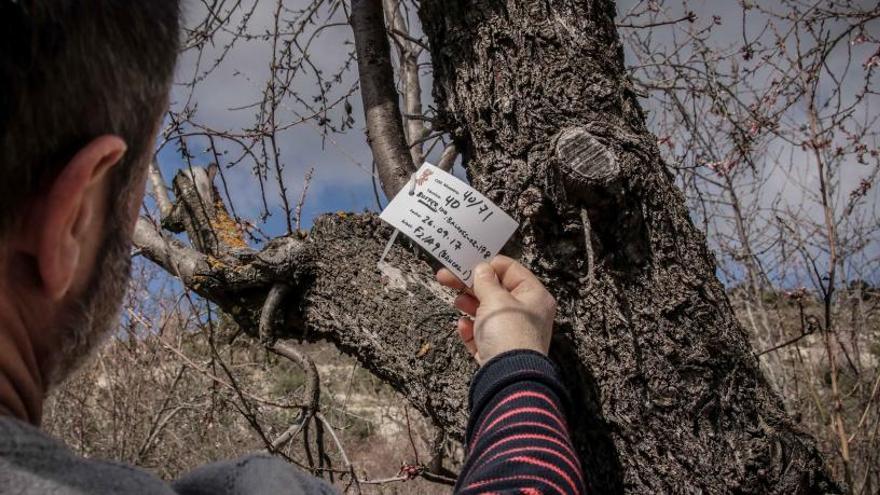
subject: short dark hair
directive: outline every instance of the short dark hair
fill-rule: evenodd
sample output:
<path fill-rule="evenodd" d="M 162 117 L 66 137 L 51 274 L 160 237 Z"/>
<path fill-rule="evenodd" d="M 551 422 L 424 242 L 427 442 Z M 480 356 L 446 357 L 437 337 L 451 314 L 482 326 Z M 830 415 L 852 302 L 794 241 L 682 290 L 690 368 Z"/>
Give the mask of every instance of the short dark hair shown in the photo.
<path fill-rule="evenodd" d="M 154 147 L 152 132 L 165 109 L 180 42 L 180 0 L 0 0 L 0 235 L 4 235 L 16 221 L 16 212 L 27 199 L 55 177 L 76 152 L 94 138 L 104 134 L 116 134 L 126 141 L 129 150 L 115 170 L 114 187 L 126 187 L 135 166 L 143 165 Z"/>

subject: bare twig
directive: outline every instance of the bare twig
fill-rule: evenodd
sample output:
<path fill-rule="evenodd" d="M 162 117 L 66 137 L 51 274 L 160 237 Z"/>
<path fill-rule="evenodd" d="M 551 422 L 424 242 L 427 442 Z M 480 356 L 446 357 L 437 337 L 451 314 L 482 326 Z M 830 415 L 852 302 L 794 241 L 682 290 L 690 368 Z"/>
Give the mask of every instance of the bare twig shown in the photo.
<path fill-rule="evenodd" d="M 303 189 L 295 210 L 295 222 L 297 231 L 300 231 L 302 226 L 302 212 L 305 201 L 311 181 L 312 180 L 315 168 L 313 166 L 305 175 L 303 183 Z"/>
<path fill-rule="evenodd" d="M 686 15 L 676 19 L 664 21 L 653 22 L 642 24 L 620 23 L 616 24 L 616 27 L 621 28 L 643 29 L 675 24 L 683 22 L 692 22 L 696 21 L 696 14 L 692 12 L 687 12 Z"/>

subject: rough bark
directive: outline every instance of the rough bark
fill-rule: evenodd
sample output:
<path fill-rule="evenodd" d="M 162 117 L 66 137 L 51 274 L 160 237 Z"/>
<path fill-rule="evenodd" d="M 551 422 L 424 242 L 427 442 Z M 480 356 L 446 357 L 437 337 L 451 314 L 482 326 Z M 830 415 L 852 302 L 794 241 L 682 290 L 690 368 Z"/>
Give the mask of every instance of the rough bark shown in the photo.
<path fill-rule="evenodd" d="M 605 0 L 422 1 L 421 17 L 431 44 L 438 107 L 474 185 L 520 220 L 521 229 L 507 251 L 534 269 L 558 298 L 559 314 L 552 351 L 572 391 L 574 438 L 594 493 L 816 493 L 837 491 L 811 438 L 792 423 L 764 376 L 715 274 L 715 263 L 664 166 L 624 74 L 621 47 L 613 27 L 614 5 Z M 307 237 L 279 237 L 259 252 L 209 247 L 202 253 L 165 238 L 146 222 L 139 223 L 135 238 L 142 252 L 235 318 L 256 339 L 263 303 L 272 287 L 284 283 L 288 310 L 275 338 L 329 339 L 404 394 L 416 407 L 459 439 L 466 424 L 466 387 L 474 369 L 454 335 L 451 295 L 433 281 L 430 263 L 411 246 L 399 241 L 382 266 L 375 265 L 391 231 L 371 215 L 329 215 L 319 218 Z M 184 188 L 176 188 L 177 202 L 192 202 Z"/>
<path fill-rule="evenodd" d="M 463 154 L 471 182 L 522 222 L 514 254 L 535 269 L 555 292 L 560 304 L 559 335 L 553 346 L 576 393 L 577 444 L 596 491 L 640 493 L 691 492 L 809 493 L 835 490 L 812 439 L 794 425 L 764 377 L 715 273 L 715 262 L 698 230 L 692 225 L 682 197 L 665 168 L 625 74 L 621 46 L 614 27 L 614 4 L 606 0 L 559 0 L 455 1 L 423 0 L 421 17 L 432 48 L 437 103 Z"/>
<path fill-rule="evenodd" d="M 417 408 L 460 439 L 467 420 L 466 394 L 469 378 L 476 366 L 462 349 L 453 326 L 459 315 L 451 305 L 453 295 L 434 281 L 431 264 L 404 241 L 392 250 L 380 268 L 376 263 L 392 230 L 372 215 L 349 215 L 333 214 L 320 217 L 306 239 L 291 237 L 277 238 L 259 253 L 242 251 L 219 258 L 187 248 L 175 240 L 161 235 L 145 220 L 138 221 L 134 239 L 142 254 L 182 280 L 189 288 L 217 304 L 258 341 L 262 306 L 272 287 L 281 282 L 288 285 L 285 320 L 270 338 L 297 338 L 311 341 L 330 340 L 344 351 L 358 358 L 365 367 L 391 384 L 409 398 Z"/>

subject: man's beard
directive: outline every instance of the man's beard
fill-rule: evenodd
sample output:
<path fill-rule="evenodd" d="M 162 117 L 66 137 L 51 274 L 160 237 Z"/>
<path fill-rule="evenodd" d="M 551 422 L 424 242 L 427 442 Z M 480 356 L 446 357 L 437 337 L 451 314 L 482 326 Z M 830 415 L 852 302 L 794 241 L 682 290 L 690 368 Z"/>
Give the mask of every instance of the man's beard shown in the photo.
<path fill-rule="evenodd" d="M 67 310 L 66 321 L 60 329 L 60 347 L 55 359 L 48 371 L 47 390 L 59 385 L 81 366 L 98 346 L 108 337 L 117 324 L 119 313 L 129 282 L 131 265 L 130 238 L 121 227 L 122 223 L 116 215 L 112 215 L 108 233 L 101 250 L 90 281 L 85 291 Z"/>

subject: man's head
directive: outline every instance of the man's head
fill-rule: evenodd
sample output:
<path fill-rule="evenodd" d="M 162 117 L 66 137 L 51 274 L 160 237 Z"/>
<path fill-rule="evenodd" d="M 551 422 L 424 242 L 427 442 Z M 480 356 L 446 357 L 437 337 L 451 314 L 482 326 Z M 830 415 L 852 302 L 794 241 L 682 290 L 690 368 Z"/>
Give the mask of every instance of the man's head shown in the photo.
<path fill-rule="evenodd" d="M 130 236 L 145 184 L 146 171 L 169 90 L 179 43 L 179 0 L 0 0 L 0 335 L 21 322 L 25 334 L 6 338 L 34 356 L 22 359 L 30 368 L 37 367 L 42 390 L 65 377 L 112 326 L 127 283 Z M 13 365 L 0 342 L 0 374 Z"/>

